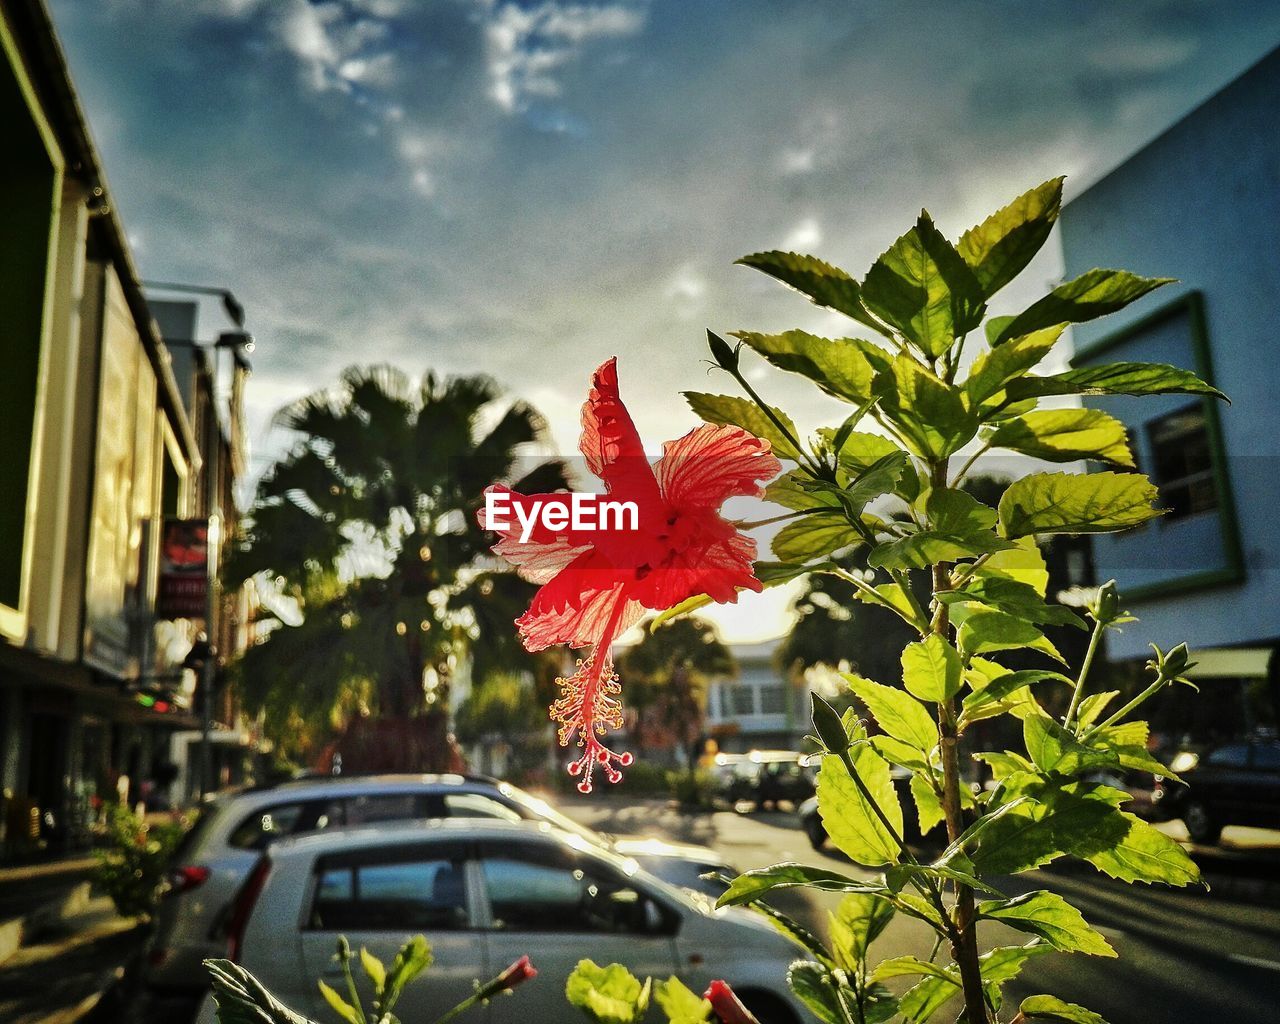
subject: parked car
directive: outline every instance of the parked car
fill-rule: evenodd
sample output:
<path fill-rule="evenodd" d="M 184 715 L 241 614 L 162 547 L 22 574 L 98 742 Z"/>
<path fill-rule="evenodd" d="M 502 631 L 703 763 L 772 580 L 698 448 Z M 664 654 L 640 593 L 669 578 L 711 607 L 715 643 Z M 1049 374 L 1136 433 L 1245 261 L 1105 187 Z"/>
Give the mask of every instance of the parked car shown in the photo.
<path fill-rule="evenodd" d="M 528 953 L 539 973 L 512 997 L 495 1000 L 487 1012 L 490 1024 L 567 1020 L 571 1014 L 564 997 L 566 979 L 581 958 L 622 963 L 635 973 L 661 979 L 675 974 L 700 993 L 714 977 L 726 979 L 761 1020 L 774 1024 L 800 1024 L 805 1010 L 786 985 L 787 968 L 802 951 L 762 918 L 742 909 L 715 910 L 708 900 L 660 881 L 626 858 L 544 823 L 439 820 L 285 840 L 267 849 L 240 892 L 228 921 L 227 951 L 285 1004 L 317 1020 L 329 1012 L 317 990 L 317 978 L 335 984 L 334 952 L 339 934 L 387 962 L 407 939 L 420 932 L 429 939 L 435 959 L 427 977 L 407 988 L 395 1012 L 406 1021 L 430 1021 L 473 992 L 473 985 Z M 213 1022 L 212 999 L 207 997 L 198 1020 Z"/>
<path fill-rule="evenodd" d="M 144 978 L 149 988 L 164 992 L 198 992 L 209 985 L 201 960 L 222 953 L 218 929 L 234 895 L 264 850 L 283 838 L 395 821 L 452 818 L 544 821 L 591 844 L 637 856 L 650 871 L 679 885 L 691 885 L 717 896 L 723 885 L 697 878 L 702 873 L 729 869 L 713 850 L 642 839 L 613 839 L 577 824 L 543 800 L 512 785 L 487 778 L 452 775 L 403 775 L 348 778 L 313 778 L 268 788 L 221 795 L 207 804 L 175 855 L 145 961 Z"/>
<path fill-rule="evenodd" d="M 1280 740 L 1268 737 L 1228 743 L 1201 753 L 1183 751 L 1170 760 L 1170 767 L 1185 780 L 1185 786 L 1173 781 L 1157 780 L 1152 797 L 1153 816 L 1158 820 L 1182 820 L 1191 839 L 1198 843 L 1216 843 L 1226 825 L 1241 825 L 1280 829 Z"/>
<path fill-rule="evenodd" d="M 910 842 L 918 842 L 925 838 L 920 832 L 913 798 L 910 793 L 911 771 L 896 765 L 891 765 L 890 770 L 895 789 L 903 809 L 904 829 L 903 838 Z M 828 835 L 819 814 L 817 797 L 814 796 L 802 803 L 797 810 L 801 826 L 815 850 L 822 851 L 828 839 Z M 940 830 L 940 826 L 936 826 L 929 832 L 929 838 Z"/>
<path fill-rule="evenodd" d="M 806 764 L 806 755 L 796 751 L 772 750 L 754 750 L 747 753 L 741 760 L 733 762 L 727 788 L 724 792 L 726 799 L 734 805 L 749 804 L 757 811 L 769 806 L 776 806 L 781 801 L 789 801 L 794 805 L 802 802 L 814 792 L 814 771 Z"/>

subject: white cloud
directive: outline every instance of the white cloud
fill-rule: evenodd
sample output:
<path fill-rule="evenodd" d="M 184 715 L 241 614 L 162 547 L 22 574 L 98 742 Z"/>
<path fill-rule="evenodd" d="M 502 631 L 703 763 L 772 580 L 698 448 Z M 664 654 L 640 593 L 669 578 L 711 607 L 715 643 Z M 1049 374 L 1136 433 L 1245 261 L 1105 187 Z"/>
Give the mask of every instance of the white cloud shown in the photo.
<path fill-rule="evenodd" d="M 784 239 L 783 248 L 794 251 L 807 251 L 820 244 L 823 237 L 820 225 L 815 217 L 806 217 L 794 226 Z"/>
<path fill-rule="evenodd" d="M 635 34 L 643 27 L 644 19 L 640 11 L 632 7 L 620 5 L 590 6 L 578 4 L 561 4 L 553 0 L 526 11 L 512 2 L 495 9 L 490 6 L 485 32 L 490 99 L 506 113 L 515 114 L 527 109 L 531 98 L 552 98 L 560 95 L 561 85 L 554 73 L 579 58 L 585 45 L 597 39 L 622 37 Z"/>

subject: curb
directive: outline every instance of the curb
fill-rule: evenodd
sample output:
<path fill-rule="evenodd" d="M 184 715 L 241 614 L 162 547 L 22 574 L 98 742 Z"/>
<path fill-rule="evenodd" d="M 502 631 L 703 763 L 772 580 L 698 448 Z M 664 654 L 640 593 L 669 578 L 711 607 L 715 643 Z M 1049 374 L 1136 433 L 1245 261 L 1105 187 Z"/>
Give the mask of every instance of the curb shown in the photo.
<path fill-rule="evenodd" d="M 76 884 L 55 902 L 35 909 L 26 914 L 0 922 L 0 966 L 16 953 L 28 939 L 44 930 L 69 919 L 84 910 L 90 899 L 91 882 L 83 881 Z"/>

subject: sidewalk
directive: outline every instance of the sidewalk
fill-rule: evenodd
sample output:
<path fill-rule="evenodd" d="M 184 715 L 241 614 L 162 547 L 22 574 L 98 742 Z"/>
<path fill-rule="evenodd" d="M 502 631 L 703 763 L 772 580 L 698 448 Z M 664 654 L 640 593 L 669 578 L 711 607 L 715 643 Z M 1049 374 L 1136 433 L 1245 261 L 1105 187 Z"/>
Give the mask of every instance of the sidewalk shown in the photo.
<path fill-rule="evenodd" d="M 108 897 L 93 895 L 88 877 L 96 861 L 82 857 L 0 869 L 0 1019 L 9 1024 L 74 1024 L 84 1020 L 108 996 L 141 949 L 145 928 L 133 920 L 119 917 Z"/>

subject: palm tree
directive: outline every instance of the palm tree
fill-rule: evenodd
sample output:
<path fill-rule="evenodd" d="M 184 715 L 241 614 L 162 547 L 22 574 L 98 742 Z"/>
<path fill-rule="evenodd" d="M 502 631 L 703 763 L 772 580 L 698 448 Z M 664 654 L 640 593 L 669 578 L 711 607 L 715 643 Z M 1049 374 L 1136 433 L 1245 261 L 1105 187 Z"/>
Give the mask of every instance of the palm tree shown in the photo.
<path fill-rule="evenodd" d="M 539 413 L 520 401 L 502 407 L 496 383 L 483 376 L 439 377 L 429 371 L 417 388 L 399 369 L 349 367 L 336 386 L 307 396 L 279 411 L 274 422 L 297 433 L 294 447 L 261 479 L 248 527 L 228 567 L 229 582 L 257 578 L 267 612 L 266 639 L 247 651 L 237 670 L 250 708 L 264 708 L 277 729 L 304 722 L 320 727 L 396 721 L 401 735 L 433 733 L 433 740 L 406 753 L 399 764 L 367 767 L 446 768 L 447 689 L 461 660 L 469 657 L 477 679 L 498 670 L 524 667 L 526 656 L 510 623 L 527 607 L 533 589 L 487 554 L 488 541 L 474 519 L 485 486 L 499 480 L 530 493 L 567 487 L 563 463 L 538 459 L 531 469 L 524 458 L 546 435 Z M 347 768 L 366 767 L 353 762 L 339 741 Z M 379 754 L 396 753 L 385 744 L 372 744 Z M 406 732 L 405 722 L 424 720 Z"/>
<path fill-rule="evenodd" d="M 681 745 L 692 768 L 699 755 L 703 732 L 706 687 L 713 678 L 736 675 L 737 664 L 728 648 L 722 643 L 713 625 L 695 616 L 686 616 L 668 621 L 652 631 L 645 625 L 642 639 L 620 656 L 618 667 L 626 688 L 627 700 L 637 714 L 631 737 L 638 749 L 643 746 L 647 726 L 651 724 L 674 736 Z"/>

